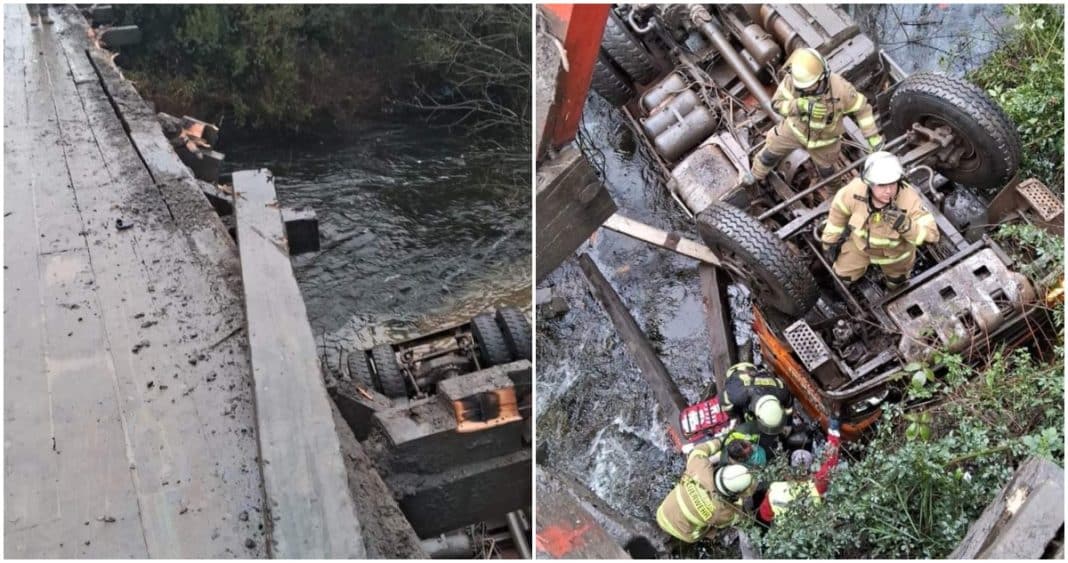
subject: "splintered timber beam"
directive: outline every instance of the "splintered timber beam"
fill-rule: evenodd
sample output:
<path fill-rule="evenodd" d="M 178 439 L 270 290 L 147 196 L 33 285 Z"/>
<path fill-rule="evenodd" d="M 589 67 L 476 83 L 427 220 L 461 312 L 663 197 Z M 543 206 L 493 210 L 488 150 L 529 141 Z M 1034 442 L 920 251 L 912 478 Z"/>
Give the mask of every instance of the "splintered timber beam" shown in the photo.
<path fill-rule="evenodd" d="M 720 266 L 720 260 L 708 247 L 701 243 L 682 237 L 677 233 L 665 231 L 615 213 L 606 220 L 602 226 L 608 229 L 648 243 L 653 245 L 714 266 Z"/>
<path fill-rule="evenodd" d="M 710 347 L 713 373 L 716 381 L 717 392 L 724 390 L 726 370 L 735 362 L 737 354 L 726 292 L 726 279 L 721 270 L 708 264 L 700 264 L 698 268 Z"/>
<path fill-rule="evenodd" d="M 233 173 L 235 207 L 251 359 L 262 472 L 270 515 L 271 555 L 276 558 L 365 558 L 366 552 L 340 449 L 340 444 L 304 303 L 292 271 L 271 173 L 263 169 Z"/>
<path fill-rule="evenodd" d="M 615 290 L 605 278 L 591 258 L 586 254 L 581 254 L 578 258 L 578 263 L 590 286 L 592 294 L 603 306 L 621 336 L 645 380 L 649 385 L 675 439 L 680 439 L 682 435 L 679 426 L 679 414 L 687 403 L 671 376 L 640 328 Z"/>

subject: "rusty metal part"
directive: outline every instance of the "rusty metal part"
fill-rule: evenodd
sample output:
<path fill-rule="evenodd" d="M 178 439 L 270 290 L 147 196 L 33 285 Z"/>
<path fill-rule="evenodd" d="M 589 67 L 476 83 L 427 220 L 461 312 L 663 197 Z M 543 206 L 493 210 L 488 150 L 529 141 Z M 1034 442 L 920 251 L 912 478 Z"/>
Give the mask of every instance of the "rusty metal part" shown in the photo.
<path fill-rule="evenodd" d="M 477 432 L 523 419 L 519 411 L 514 386 L 474 394 L 452 401 L 453 411 L 457 421 L 457 433 Z"/>
<path fill-rule="evenodd" d="M 926 360 L 937 348 L 957 352 L 971 346 L 976 339 L 986 338 L 1003 323 L 1036 299 L 1034 289 L 1026 278 L 1009 270 L 992 249 L 981 249 L 945 271 L 937 277 L 897 298 L 885 306 L 887 312 L 900 329 L 902 336 L 899 347 L 902 356 L 909 361 Z"/>
<path fill-rule="evenodd" d="M 714 202 L 718 201 L 736 185 L 738 170 L 728 155 L 718 143 L 710 142 L 704 144 L 692 152 L 672 170 L 673 192 L 681 201 L 687 212 L 697 214 Z"/>
<path fill-rule="evenodd" d="M 751 24 L 743 28 L 738 36 L 739 39 L 747 51 L 761 67 L 776 60 L 781 56 L 781 49 L 764 29 L 755 24 Z"/>
<path fill-rule="evenodd" d="M 750 94 L 756 98 L 762 110 L 776 123 L 782 122 L 783 117 L 773 110 L 771 99 L 761 83 L 730 43 L 717 22 L 704 6 L 695 5 L 691 8 L 690 16 L 693 23 L 712 44 L 746 87 Z"/>
<path fill-rule="evenodd" d="M 792 394 L 796 397 L 807 414 L 826 430 L 830 413 L 832 401 L 824 400 L 824 395 L 817 386 L 811 376 L 794 358 L 788 345 L 781 341 L 771 330 L 759 309 L 754 304 L 753 311 L 753 329 L 761 345 L 762 356 L 774 372 L 782 378 Z M 841 432 L 844 440 L 855 439 L 881 416 L 881 409 L 877 409 L 856 421 L 843 421 Z"/>
<path fill-rule="evenodd" d="M 1037 224 L 1052 234 L 1059 235 L 1063 234 L 1064 218 L 1064 209 L 1063 202 L 1038 180 L 1031 178 L 1018 183 L 1011 183 L 994 197 L 989 206 L 989 215 L 992 221 L 1001 222 L 1015 212 L 1021 212 L 1030 208 L 1037 216 Z"/>
<path fill-rule="evenodd" d="M 813 374 L 818 381 L 826 388 L 832 388 L 839 387 L 849 381 L 836 364 L 830 350 L 820 335 L 816 333 L 805 320 L 801 319 L 788 327 L 784 331 L 784 337 L 809 373 Z"/>
<path fill-rule="evenodd" d="M 753 21 L 758 23 L 765 30 L 770 33 L 783 48 L 785 53 L 791 53 L 797 49 L 808 45 L 790 24 L 776 9 L 773 5 L 765 4 L 752 4 L 745 7 Z"/>

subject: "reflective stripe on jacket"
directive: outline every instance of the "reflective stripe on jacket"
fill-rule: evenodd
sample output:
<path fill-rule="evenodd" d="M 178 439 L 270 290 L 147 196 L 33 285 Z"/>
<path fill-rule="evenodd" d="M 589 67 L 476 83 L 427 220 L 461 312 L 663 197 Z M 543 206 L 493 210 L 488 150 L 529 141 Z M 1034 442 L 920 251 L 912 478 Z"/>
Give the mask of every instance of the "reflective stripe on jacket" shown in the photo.
<path fill-rule="evenodd" d="M 714 477 L 721 448 L 721 441 L 713 440 L 697 446 L 688 456 L 686 469 L 678 484 L 674 487 L 657 509 L 656 517 L 658 525 L 671 536 L 688 543 L 695 543 L 712 528 L 723 528 L 735 523 L 741 509 L 730 507 L 730 503 L 715 492 Z M 740 506 L 740 499 L 736 504 Z"/>
<path fill-rule="evenodd" d="M 758 368 L 750 363 L 744 362 L 733 365 L 728 369 L 721 398 L 721 409 L 736 418 L 743 418 L 747 412 L 752 399 L 764 395 L 772 395 L 778 398 L 785 413 L 790 414 L 793 399 L 782 380 L 762 369 Z"/>
<path fill-rule="evenodd" d="M 853 85 L 836 73 L 830 73 L 827 91 L 820 96 L 807 96 L 795 90 L 792 83 L 792 77 L 788 74 L 779 85 L 772 100 L 773 108 L 785 117 L 786 126 L 806 148 L 813 149 L 830 145 L 838 141 L 845 130 L 842 118 L 846 115 L 853 115 L 864 136 L 869 137 L 878 134 L 872 108 L 865 96 L 857 91 Z M 818 101 L 828 108 L 827 115 L 821 120 L 816 120 L 800 114 L 795 101 L 801 97 L 807 97 L 811 101 Z"/>
<path fill-rule="evenodd" d="M 850 238 L 857 248 L 869 256 L 873 264 L 884 265 L 907 259 L 920 244 L 936 242 L 940 235 L 933 215 L 926 209 L 916 189 L 905 183 L 892 203 L 898 208 L 904 211 L 911 221 L 911 228 L 903 234 L 893 229 L 891 222 L 883 218 L 880 212 L 869 213 L 867 187 L 860 178 L 855 178 L 836 193 L 831 205 L 827 223 L 821 235 L 821 242 L 826 245 L 834 244 L 847 225 L 853 226 Z"/>

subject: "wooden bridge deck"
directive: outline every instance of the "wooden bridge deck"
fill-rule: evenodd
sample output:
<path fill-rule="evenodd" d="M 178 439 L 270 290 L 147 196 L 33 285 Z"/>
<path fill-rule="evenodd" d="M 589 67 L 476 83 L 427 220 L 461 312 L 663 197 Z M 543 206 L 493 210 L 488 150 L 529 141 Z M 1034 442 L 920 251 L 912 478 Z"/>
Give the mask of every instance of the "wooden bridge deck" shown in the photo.
<path fill-rule="evenodd" d="M 126 114 L 128 133 L 92 63 L 85 25 L 70 8 L 62 9 L 55 25 L 31 29 L 24 5 L 4 5 L 4 288 L 4 552 L 7 557 L 61 558 L 80 557 L 265 557 L 263 482 L 259 462 L 247 337 L 238 277 L 227 262 L 237 256 L 208 205 L 189 204 L 187 186 L 166 175 L 179 168 L 137 149 L 130 136 L 167 145 L 154 122 Z M 118 231 L 116 219 L 134 226 Z"/>

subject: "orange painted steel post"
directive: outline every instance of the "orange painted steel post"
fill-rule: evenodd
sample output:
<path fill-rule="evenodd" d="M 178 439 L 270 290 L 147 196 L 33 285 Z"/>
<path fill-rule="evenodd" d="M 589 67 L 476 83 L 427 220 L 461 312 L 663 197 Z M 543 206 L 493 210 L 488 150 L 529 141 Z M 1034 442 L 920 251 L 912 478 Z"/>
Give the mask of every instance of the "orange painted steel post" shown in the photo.
<path fill-rule="evenodd" d="M 558 148 L 571 141 L 576 135 L 585 100 L 590 86 L 594 64 L 597 58 L 605 24 L 610 8 L 609 4 L 543 4 L 544 14 L 550 17 L 551 31 L 561 42 L 566 53 L 568 70 L 562 72 L 557 86 L 556 103 L 550 120 L 552 124 L 551 145 Z"/>

